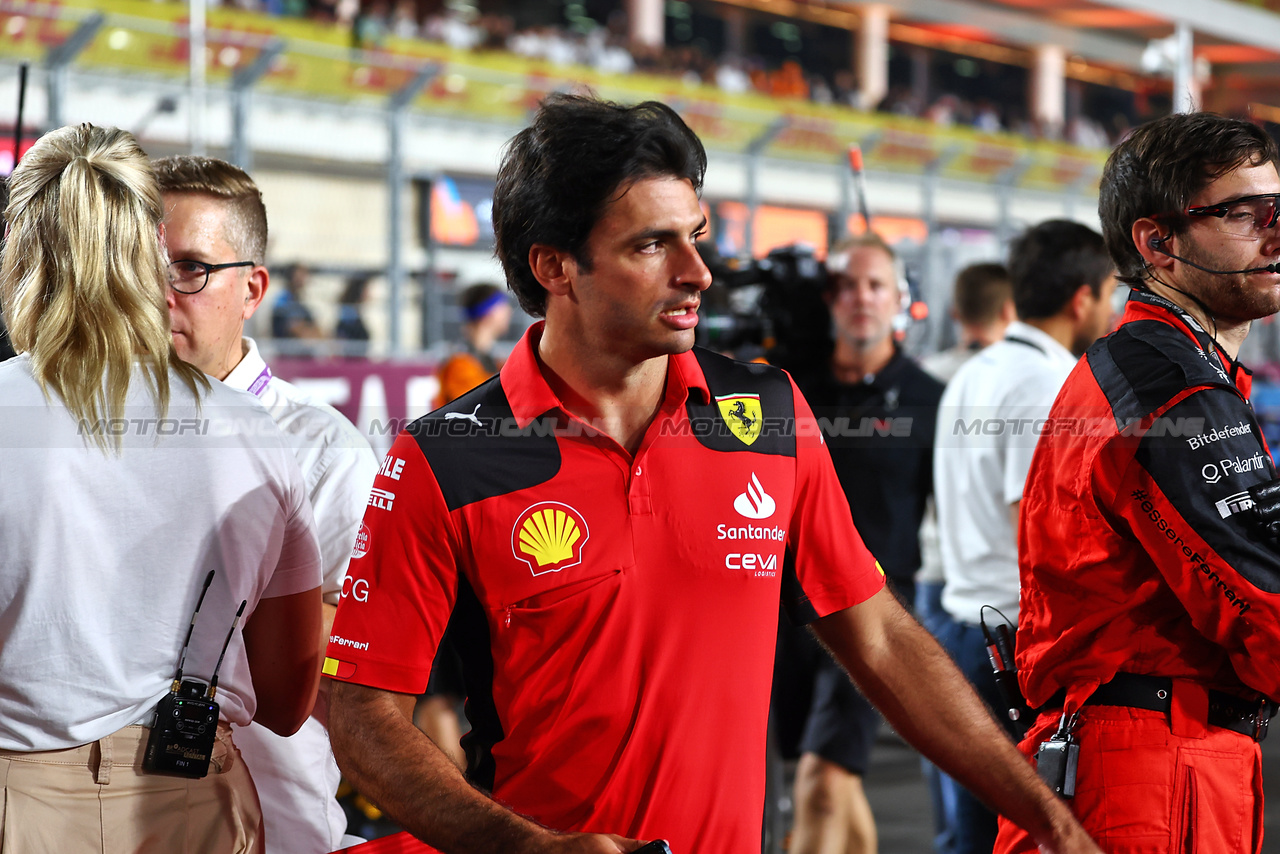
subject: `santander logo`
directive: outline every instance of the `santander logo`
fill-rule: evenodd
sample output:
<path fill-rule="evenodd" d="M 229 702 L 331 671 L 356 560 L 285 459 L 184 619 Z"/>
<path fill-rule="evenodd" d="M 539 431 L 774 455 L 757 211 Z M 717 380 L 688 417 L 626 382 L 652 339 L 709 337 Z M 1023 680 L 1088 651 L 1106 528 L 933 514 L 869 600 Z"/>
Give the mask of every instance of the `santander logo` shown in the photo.
<path fill-rule="evenodd" d="M 773 515 L 776 509 L 776 501 L 766 493 L 754 471 L 745 492 L 737 496 L 733 504 L 735 511 L 745 518 L 757 520 L 767 519 Z"/>

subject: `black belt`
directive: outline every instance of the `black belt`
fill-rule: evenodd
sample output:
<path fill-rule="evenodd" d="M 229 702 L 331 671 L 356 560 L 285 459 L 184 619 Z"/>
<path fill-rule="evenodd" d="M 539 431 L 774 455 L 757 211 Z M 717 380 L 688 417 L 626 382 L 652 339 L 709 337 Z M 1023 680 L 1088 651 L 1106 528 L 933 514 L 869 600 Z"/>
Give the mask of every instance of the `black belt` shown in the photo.
<path fill-rule="evenodd" d="M 1130 707 L 1167 713 L 1171 710 L 1172 678 L 1118 672 L 1112 680 L 1099 686 L 1083 704 Z M 1247 735 L 1259 742 L 1266 738 L 1269 720 L 1276 711 L 1276 705 L 1266 699 L 1248 700 L 1216 690 L 1210 690 L 1207 724 Z M 1041 711 L 1063 706 L 1065 702 L 1066 691 L 1062 688 L 1041 707 Z"/>

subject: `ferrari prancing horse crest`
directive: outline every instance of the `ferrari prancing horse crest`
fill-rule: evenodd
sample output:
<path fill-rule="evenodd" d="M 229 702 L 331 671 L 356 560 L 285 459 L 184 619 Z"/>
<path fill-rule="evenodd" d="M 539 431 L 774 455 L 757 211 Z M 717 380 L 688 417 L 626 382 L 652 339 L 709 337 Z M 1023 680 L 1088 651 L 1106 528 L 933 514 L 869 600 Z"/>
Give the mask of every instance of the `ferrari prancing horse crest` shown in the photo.
<path fill-rule="evenodd" d="M 763 420 L 759 394 L 733 394 L 715 397 L 722 417 L 734 436 L 748 446 L 754 443 L 760 434 Z"/>

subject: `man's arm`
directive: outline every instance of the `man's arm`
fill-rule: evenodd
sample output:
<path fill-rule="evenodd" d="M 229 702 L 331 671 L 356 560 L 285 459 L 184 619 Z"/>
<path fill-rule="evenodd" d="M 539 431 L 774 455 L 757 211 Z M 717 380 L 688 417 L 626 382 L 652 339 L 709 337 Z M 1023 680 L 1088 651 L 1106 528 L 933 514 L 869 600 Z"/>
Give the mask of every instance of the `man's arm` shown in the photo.
<path fill-rule="evenodd" d="M 954 664 L 930 635 L 907 613 L 886 588 L 864 602 L 815 621 L 813 630 L 854 678 L 855 682 L 898 732 L 938 766 L 996 810 L 1027 830 L 1049 854 L 1101 854 L 1068 809 L 1039 779 L 1029 762 L 1020 754 Z"/>
<path fill-rule="evenodd" d="M 315 701 L 323 653 L 314 641 L 322 626 L 320 588 L 261 600 L 242 630 L 257 706 L 253 720 L 283 737 L 296 732 L 311 711 Z"/>
<path fill-rule="evenodd" d="M 627 854 L 644 843 L 612 835 L 555 833 L 511 811 L 469 784 L 453 762 L 411 722 L 415 697 L 334 680 L 331 686 L 329 721 L 331 744 L 344 775 L 364 794 L 414 836 L 449 854 Z"/>

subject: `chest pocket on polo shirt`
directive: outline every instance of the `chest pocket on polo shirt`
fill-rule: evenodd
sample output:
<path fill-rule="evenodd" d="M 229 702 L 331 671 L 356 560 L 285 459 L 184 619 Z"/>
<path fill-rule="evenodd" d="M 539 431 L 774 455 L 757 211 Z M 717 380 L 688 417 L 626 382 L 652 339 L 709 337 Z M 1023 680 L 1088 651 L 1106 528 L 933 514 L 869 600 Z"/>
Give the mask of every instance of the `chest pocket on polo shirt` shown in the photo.
<path fill-rule="evenodd" d="M 592 699 L 601 684 L 611 684 L 619 675 L 620 660 L 634 660 L 635 651 L 627 652 L 638 636 L 631 623 L 638 618 L 634 608 L 628 606 L 628 572 L 622 567 L 589 577 L 576 579 L 513 603 L 495 613 L 492 635 L 494 659 L 502 661 L 503 687 L 494 689 L 510 719 L 538 729 L 556 729 L 550 723 L 605 713 L 613 700 Z M 580 720 L 568 730 L 585 724 Z"/>
<path fill-rule="evenodd" d="M 499 626 L 503 629 L 508 629 L 518 622 L 554 621 L 559 612 L 576 612 L 580 614 L 613 595 L 620 586 L 624 572 L 623 568 L 616 568 L 588 578 L 579 578 L 510 604 L 503 609 Z"/>
<path fill-rule="evenodd" d="M 564 490 L 553 498 L 542 499 L 514 496 L 502 509 L 494 508 L 489 515 L 496 521 L 494 527 L 510 525 L 502 534 L 503 542 L 498 542 L 496 529 L 492 538 L 493 559 L 489 602 L 503 609 L 544 609 L 575 595 L 592 582 L 613 577 L 625 567 L 634 563 L 625 516 L 618 508 L 588 503 L 578 499 L 558 500 L 570 496 L 589 494 L 585 486 L 573 480 L 566 480 Z"/>

